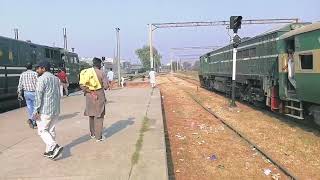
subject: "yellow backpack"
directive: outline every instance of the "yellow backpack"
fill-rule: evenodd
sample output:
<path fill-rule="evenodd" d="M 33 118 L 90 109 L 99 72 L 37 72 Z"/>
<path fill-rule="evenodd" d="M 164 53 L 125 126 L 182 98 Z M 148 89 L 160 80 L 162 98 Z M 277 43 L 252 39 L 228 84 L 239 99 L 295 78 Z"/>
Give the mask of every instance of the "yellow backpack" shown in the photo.
<path fill-rule="evenodd" d="M 89 69 L 85 69 L 80 72 L 80 79 L 79 84 L 85 86 L 89 88 L 89 90 L 97 90 L 102 88 L 100 81 L 99 81 L 94 69 L 95 68 L 87 68 Z"/>

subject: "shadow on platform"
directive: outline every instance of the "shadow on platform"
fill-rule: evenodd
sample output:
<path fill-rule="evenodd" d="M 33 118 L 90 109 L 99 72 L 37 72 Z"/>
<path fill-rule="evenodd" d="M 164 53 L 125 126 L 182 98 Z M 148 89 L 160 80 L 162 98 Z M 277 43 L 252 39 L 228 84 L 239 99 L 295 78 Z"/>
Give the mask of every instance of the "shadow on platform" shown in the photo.
<path fill-rule="evenodd" d="M 128 127 L 134 124 L 134 118 L 129 117 L 127 120 L 120 120 L 116 122 L 109 127 L 105 129 L 104 128 L 103 134 L 107 140 L 107 138 L 109 138 L 115 134 Z M 78 138 L 74 140 L 70 143 L 64 146 L 64 149 L 61 158 L 56 159 L 59 160 L 67 158 L 71 156 L 71 149 L 80 144 L 90 140 L 91 138 L 89 134 L 89 133 L 85 135 Z M 88 128 L 88 133 L 89 131 L 89 126 Z"/>
<path fill-rule="evenodd" d="M 60 120 L 64 120 L 67 119 L 72 118 L 78 115 L 80 112 L 73 112 L 75 113 L 65 114 L 64 114 L 59 117 Z"/>

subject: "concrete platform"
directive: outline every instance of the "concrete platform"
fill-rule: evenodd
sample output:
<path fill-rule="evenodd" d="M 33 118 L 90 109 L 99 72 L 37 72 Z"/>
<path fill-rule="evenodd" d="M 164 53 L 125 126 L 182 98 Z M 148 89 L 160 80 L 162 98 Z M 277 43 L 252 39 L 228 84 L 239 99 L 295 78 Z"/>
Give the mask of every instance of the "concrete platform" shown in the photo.
<path fill-rule="evenodd" d="M 96 142 L 89 137 L 88 120 L 83 114 L 85 103 L 85 99 L 83 95 L 75 94 L 77 95 L 62 99 L 62 110 L 59 122 L 57 126 L 57 142 L 65 147 L 62 156 L 55 161 L 50 160 L 42 156 L 45 146 L 35 130 L 30 129 L 26 123 L 26 109 L 23 108 L 0 114 L 0 179 L 66 179 L 119 180 L 141 180 L 146 179 L 163 180 L 168 179 L 162 115 L 159 89 L 153 91 L 149 88 L 126 88 L 118 90 L 108 91 L 107 95 L 108 103 L 106 108 L 107 112 L 104 123 L 104 135 L 107 139 L 102 142 Z M 138 163 L 132 166 L 131 161 L 132 156 L 136 149 L 135 145 L 138 139 L 143 119 L 147 112 L 148 120 L 149 130 L 144 133 L 143 143 Z"/>

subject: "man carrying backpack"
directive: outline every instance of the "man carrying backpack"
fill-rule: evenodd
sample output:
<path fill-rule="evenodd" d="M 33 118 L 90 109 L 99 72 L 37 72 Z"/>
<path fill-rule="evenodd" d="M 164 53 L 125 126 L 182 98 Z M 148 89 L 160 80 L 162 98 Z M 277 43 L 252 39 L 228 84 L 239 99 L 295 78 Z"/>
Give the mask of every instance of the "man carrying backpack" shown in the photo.
<path fill-rule="evenodd" d="M 82 70 L 80 74 L 80 79 L 79 83 L 82 90 L 83 90 L 86 97 L 86 106 L 84 114 L 85 116 L 89 116 L 90 135 L 92 139 L 95 138 L 97 142 L 102 141 L 103 139 L 102 130 L 103 132 L 103 123 L 105 112 L 105 107 L 106 101 L 105 94 L 104 90 L 107 90 L 109 85 L 108 80 L 105 74 L 101 69 L 101 65 L 102 61 L 98 58 L 93 58 L 93 66 L 94 67 Z"/>

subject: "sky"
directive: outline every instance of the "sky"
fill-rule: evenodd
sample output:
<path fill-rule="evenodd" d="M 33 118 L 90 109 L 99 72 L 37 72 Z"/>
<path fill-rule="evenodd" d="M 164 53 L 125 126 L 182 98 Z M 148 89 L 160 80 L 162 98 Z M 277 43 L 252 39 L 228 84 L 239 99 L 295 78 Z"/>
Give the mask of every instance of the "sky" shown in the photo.
<path fill-rule="evenodd" d="M 113 57 L 116 45 L 115 27 L 120 27 L 121 58 L 133 62 L 139 61 L 135 54 L 135 50 L 148 43 L 148 28 L 147 24 L 152 23 L 229 20 L 231 15 L 242 15 L 244 19 L 290 18 L 298 18 L 302 21 L 312 22 L 320 21 L 320 0 L 270 0 L 266 1 L 250 0 L 235 1 L 223 0 L 146 0 L 0 0 L 1 9 L 0 14 L 1 23 L 0 28 L 0 36 L 10 37 L 14 38 L 14 28 L 19 28 L 19 38 L 22 40 L 31 40 L 32 42 L 45 45 L 63 47 L 62 27 L 66 27 L 68 36 L 68 48 L 73 47 L 80 57 Z M 215 27 L 203 27 L 160 29 L 154 31 L 154 45 L 159 51 L 162 56 L 162 62 L 165 63 L 169 62 L 171 48 L 177 48 L 195 46 L 222 46 L 228 43 L 229 39 L 228 32 L 224 26 L 217 26 Z M 273 25 L 245 25 L 239 32 L 240 37 L 251 37 L 263 32 L 275 26 Z M 174 52 L 174 58 L 183 55 L 191 54 L 195 55 L 203 53 L 209 50 L 203 50 L 200 52 L 182 51 Z"/>

